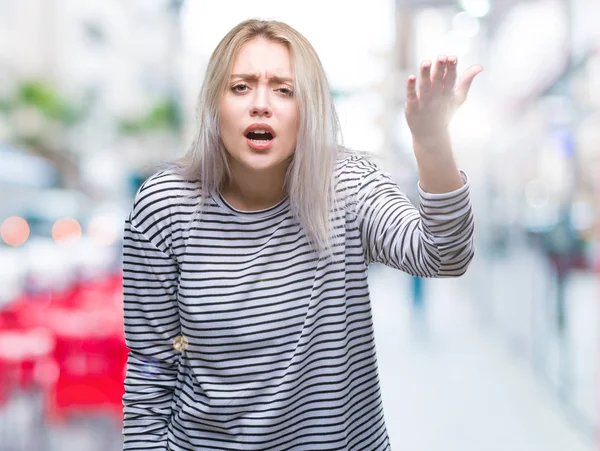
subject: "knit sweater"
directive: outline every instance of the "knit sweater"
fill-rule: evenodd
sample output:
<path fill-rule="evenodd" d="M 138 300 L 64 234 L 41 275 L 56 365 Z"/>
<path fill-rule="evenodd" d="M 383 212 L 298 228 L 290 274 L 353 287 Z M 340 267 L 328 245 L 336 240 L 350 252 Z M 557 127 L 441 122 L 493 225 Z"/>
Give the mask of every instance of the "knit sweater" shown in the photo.
<path fill-rule="evenodd" d="M 267 210 L 247 212 L 234 209 L 216 192 L 206 199 L 200 216 L 197 212 L 196 184 L 167 169 L 152 176 L 140 187 L 125 226 L 123 261 L 125 334 L 129 352 L 124 400 L 124 450 L 390 450 L 382 406 L 367 277 L 368 266 L 375 261 L 421 277 L 454 277 L 464 274 L 473 256 L 473 219 L 467 177 L 461 189 L 443 194 L 428 194 L 418 187 L 420 202 L 416 209 L 388 175 L 362 156 L 340 157 L 335 168 L 335 189 L 339 208 L 332 212 L 331 254 L 317 254 L 291 211 L 288 197 Z"/>

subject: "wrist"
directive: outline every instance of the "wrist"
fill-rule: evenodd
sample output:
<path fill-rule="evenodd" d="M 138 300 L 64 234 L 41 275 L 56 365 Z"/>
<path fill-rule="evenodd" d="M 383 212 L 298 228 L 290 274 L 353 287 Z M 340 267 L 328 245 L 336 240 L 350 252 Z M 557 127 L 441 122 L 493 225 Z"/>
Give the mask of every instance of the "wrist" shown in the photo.
<path fill-rule="evenodd" d="M 413 147 L 415 152 L 440 153 L 452 153 L 452 148 L 451 141 L 449 133 L 444 133 L 439 135 L 420 138 L 413 138 Z"/>

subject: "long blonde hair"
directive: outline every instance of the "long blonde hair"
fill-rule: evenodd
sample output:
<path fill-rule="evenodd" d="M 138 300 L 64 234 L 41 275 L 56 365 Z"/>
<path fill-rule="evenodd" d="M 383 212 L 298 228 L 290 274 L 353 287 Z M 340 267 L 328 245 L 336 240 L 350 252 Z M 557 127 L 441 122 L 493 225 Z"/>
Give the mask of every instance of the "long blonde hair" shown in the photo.
<path fill-rule="evenodd" d="M 228 83 L 234 60 L 243 45 L 255 38 L 265 38 L 284 45 L 289 50 L 294 74 L 294 92 L 300 109 L 300 123 L 296 148 L 286 176 L 286 188 L 293 216 L 302 226 L 308 238 L 319 251 L 329 250 L 330 213 L 336 207 L 333 176 L 335 162 L 340 148 L 338 141 L 340 126 L 327 78 L 319 57 L 312 46 L 305 37 L 288 25 L 277 21 L 247 20 L 234 27 L 220 42 L 211 56 L 198 100 L 197 119 L 198 127 L 192 144 L 185 155 L 176 164 L 183 176 L 191 180 L 200 180 L 201 197 L 206 200 L 211 194 L 221 188 L 231 175 L 226 152 L 219 135 L 219 105 Z"/>

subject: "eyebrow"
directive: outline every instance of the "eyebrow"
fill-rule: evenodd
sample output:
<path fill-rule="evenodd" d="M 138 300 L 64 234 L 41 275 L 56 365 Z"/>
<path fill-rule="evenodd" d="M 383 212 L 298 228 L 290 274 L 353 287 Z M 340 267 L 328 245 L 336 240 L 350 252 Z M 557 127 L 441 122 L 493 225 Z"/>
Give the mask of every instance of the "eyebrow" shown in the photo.
<path fill-rule="evenodd" d="M 240 78 L 244 80 L 251 81 L 255 81 L 259 79 L 259 75 L 257 74 L 233 74 L 232 73 L 231 78 Z M 273 76 L 269 78 L 271 79 L 270 80 L 275 83 L 293 83 L 293 79 L 288 77 Z"/>

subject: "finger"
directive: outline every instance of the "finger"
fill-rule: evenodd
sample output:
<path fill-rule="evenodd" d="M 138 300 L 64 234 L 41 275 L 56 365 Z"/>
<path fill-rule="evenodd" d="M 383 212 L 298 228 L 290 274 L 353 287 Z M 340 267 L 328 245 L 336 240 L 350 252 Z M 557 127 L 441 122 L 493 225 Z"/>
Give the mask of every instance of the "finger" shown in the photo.
<path fill-rule="evenodd" d="M 457 76 L 457 56 L 451 56 L 447 59 L 446 66 L 446 73 L 444 79 L 444 85 L 442 93 L 446 97 L 450 97 L 454 92 L 454 87 L 456 82 Z"/>
<path fill-rule="evenodd" d="M 427 101 L 431 98 L 431 61 L 426 61 L 422 63 L 421 67 L 419 85 L 420 99 Z"/>
<path fill-rule="evenodd" d="M 444 55 L 440 55 L 437 59 L 432 71 L 431 77 L 432 89 L 432 95 L 436 96 L 441 94 L 443 87 L 444 76 L 446 71 L 446 65 L 447 57 Z"/>
<path fill-rule="evenodd" d="M 465 70 L 458 83 L 456 90 L 456 97 L 457 105 L 461 105 L 466 99 L 472 83 L 475 76 L 480 73 L 484 69 L 479 65 L 474 65 Z"/>
<path fill-rule="evenodd" d="M 413 73 L 408 77 L 406 89 L 406 94 L 407 104 L 412 105 L 410 104 L 415 104 L 418 100 L 416 89 L 416 77 Z"/>

